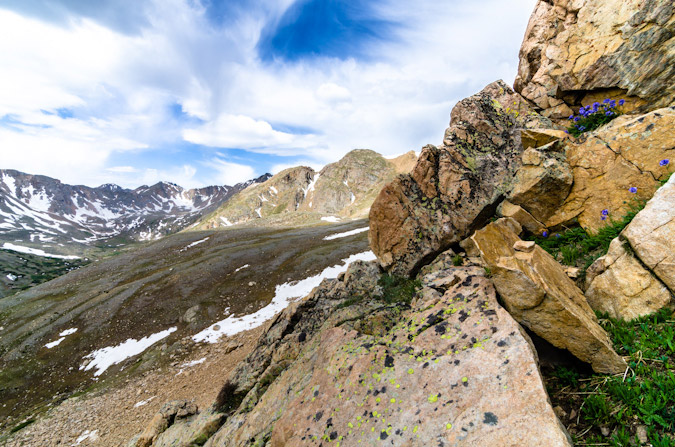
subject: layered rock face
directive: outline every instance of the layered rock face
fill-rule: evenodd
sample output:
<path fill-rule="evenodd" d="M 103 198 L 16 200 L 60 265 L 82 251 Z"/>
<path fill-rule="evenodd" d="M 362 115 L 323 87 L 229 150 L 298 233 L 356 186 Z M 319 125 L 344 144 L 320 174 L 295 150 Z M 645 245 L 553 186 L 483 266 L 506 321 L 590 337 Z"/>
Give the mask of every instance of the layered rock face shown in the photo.
<path fill-rule="evenodd" d="M 377 290 L 379 271 L 375 263 L 354 263 L 342 279 L 327 281 L 306 298 L 279 315 L 251 355 L 231 375 L 213 408 L 175 423 L 158 436 L 156 427 L 165 427 L 163 414 L 158 414 L 144 434 L 130 445 L 143 445 L 149 433 L 156 437 L 153 446 L 187 446 L 195 444 L 210 446 L 284 445 L 317 445 L 330 442 L 346 446 L 386 444 L 418 446 L 437 445 L 475 445 L 572 446 L 571 441 L 552 410 L 539 374 L 536 354 L 529 339 L 497 301 L 494 288 L 481 267 L 456 267 L 442 260 L 424 269 L 422 288 L 412 308 L 383 302 L 369 295 Z M 365 293 L 364 298 L 355 305 L 346 300 Z"/>
<path fill-rule="evenodd" d="M 461 241 L 492 215 L 496 207 L 513 186 L 513 176 L 521 164 L 522 145 L 520 130 L 526 128 L 550 128 L 552 122 L 534 112 L 527 102 L 502 82 L 502 80 L 491 84 L 478 94 L 459 102 L 452 111 L 450 126 L 446 131 L 443 144 L 439 148 L 429 145 L 424 148 L 411 174 L 399 176 L 382 190 L 371 208 L 370 217 L 370 245 L 384 268 L 401 275 L 408 275 L 452 244 Z"/>
<path fill-rule="evenodd" d="M 565 118 L 572 114 L 572 109 L 609 97 L 627 96 L 629 107 L 650 110 L 671 105 L 675 99 L 675 84 L 671 81 L 675 76 L 675 4 L 670 0 L 539 0 L 530 20 L 521 49 L 519 70 L 514 89 L 542 109 L 544 115 L 554 118 Z"/>

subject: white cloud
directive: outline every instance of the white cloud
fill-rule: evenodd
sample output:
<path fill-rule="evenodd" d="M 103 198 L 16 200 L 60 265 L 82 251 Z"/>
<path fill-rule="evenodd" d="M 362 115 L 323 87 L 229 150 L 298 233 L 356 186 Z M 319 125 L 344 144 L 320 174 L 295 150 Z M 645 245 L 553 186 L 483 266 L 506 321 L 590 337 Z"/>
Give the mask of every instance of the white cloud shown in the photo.
<path fill-rule="evenodd" d="M 212 161 L 212 166 L 218 173 L 217 184 L 232 185 L 246 181 L 256 177 L 254 168 L 250 166 L 226 161 L 219 158 L 214 158 Z"/>
<path fill-rule="evenodd" d="M 148 26 L 139 35 L 123 35 L 88 19 L 71 20 L 67 26 L 56 26 L 0 9 L 0 167 L 50 175 L 71 183 L 97 184 L 115 181 L 127 187 L 166 179 L 187 186 L 244 181 L 268 169 L 233 162 L 206 152 L 195 152 L 193 159 L 165 157 L 163 166 L 146 170 L 125 159 L 125 154 L 180 145 L 183 141 L 213 147 L 236 147 L 258 153 L 300 157 L 314 167 L 338 160 L 352 148 L 369 148 L 388 156 L 419 149 L 426 143 L 440 143 L 453 104 L 500 77 L 512 83 L 517 68 L 518 51 L 528 18 L 536 0 L 454 0 L 450 3 L 433 0 L 419 0 L 412 9 L 408 0 L 387 0 L 381 3 L 382 18 L 405 24 L 395 38 L 368 48 L 373 60 L 316 59 L 299 63 L 261 62 L 255 53 L 262 27 L 276 20 L 293 0 L 265 0 L 219 30 L 210 25 L 197 1 L 181 0 L 149 0 Z M 174 104 L 203 123 L 175 118 L 169 111 Z M 74 116 L 66 119 L 47 113 L 64 107 L 72 110 Z M 313 130 L 300 135 L 290 133 L 293 127 Z M 2 118 L 10 114 L 12 123 L 3 127 Z M 278 171 L 285 163 L 270 167 Z"/>

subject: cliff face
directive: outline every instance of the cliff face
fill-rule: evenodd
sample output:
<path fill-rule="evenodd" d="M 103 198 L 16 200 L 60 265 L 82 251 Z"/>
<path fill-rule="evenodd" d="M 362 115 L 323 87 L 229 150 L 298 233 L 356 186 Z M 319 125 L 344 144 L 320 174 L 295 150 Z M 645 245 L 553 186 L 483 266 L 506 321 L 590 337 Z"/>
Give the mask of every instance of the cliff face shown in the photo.
<path fill-rule="evenodd" d="M 580 107 L 608 97 L 623 97 L 628 99 L 630 107 L 643 111 L 669 106 L 675 99 L 675 4 L 670 0 L 539 0 L 530 20 L 520 54 L 520 63 L 514 89 L 542 109 L 544 115 L 554 118 L 566 118 Z"/>
<path fill-rule="evenodd" d="M 338 162 L 327 165 L 319 173 L 308 167 L 295 167 L 280 172 L 262 184 L 252 186 L 235 195 L 231 200 L 203 220 L 197 228 L 204 229 L 230 226 L 245 223 L 255 223 L 261 218 L 266 225 L 291 221 L 297 223 L 318 221 L 323 216 L 330 216 L 334 219 L 345 218 L 360 218 L 366 216 L 375 197 L 382 187 L 400 173 L 409 172 L 417 159 L 415 153 L 411 152 L 390 160 L 372 151 L 360 149 L 350 152 Z"/>

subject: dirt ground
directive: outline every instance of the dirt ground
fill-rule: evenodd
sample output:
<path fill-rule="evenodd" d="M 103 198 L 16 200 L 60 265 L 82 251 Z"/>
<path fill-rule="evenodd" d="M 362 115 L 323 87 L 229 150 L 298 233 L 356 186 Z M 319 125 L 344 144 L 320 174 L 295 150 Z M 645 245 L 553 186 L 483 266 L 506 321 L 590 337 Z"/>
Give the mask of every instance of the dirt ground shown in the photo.
<path fill-rule="evenodd" d="M 92 446 L 107 447 L 126 446 L 133 436 L 140 433 L 164 403 L 174 400 L 186 400 L 194 402 L 202 410 L 211 405 L 230 372 L 253 348 L 267 325 L 223 339 L 214 344 L 199 344 L 188 358 L 164 368 L 149 372 L 129 380 L 120 386 L 70 399 L 53 408 L 35 422 L 16 433 L 2 445 L 9 447 L 21 446 L 40 447 L 63 446 Z M 184 364 L 198 361 L 204 358 L 203 362 L 190 367 Z"/>

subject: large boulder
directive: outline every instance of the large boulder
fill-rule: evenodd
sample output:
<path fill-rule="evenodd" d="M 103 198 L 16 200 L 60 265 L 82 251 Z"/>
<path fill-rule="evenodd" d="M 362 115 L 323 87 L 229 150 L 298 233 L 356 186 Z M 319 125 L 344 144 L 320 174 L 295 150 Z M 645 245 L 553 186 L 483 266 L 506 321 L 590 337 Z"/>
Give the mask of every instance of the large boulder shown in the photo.
<path fill-rule="evenodd" d="M 671 293 L 660 281 L 635 258 L 631 250 L 627 250 L 624 243 L 619 237 L 611 242 L 608 253 L 596 261 L 588 270 L 586 279 L 588 286 L 585 294 L 589 304 L 593 309 L 608 314 L 612 317 L 628 320 L 651 314 L 671 304 Z"/>
<path fill-rule="evenodd" d="M 644 265 L 652 271 L 671 291 L 675 293 L 675 175 L 664 186 L 660 188 L 643 210 L 639 212 L 626 229 L 622 232 L 621 237 L 628 241 L 632 250 Z"/>
<path fill-rule="evenodd" d="M 569 195 L 560 203 L 551 208 L 552 213 L 542 222 L 550 228 L 577 223 L 589 231 L 596 232 L 608 223 L 603 217 L 603 209 L 608 211 L 610 220 L 619 220 L 642 201 L 649 200 L 660 185 L 659 180 L 665 178 L 669 168 L 660 165 L 660 161 L 672 157 L 672 149 L 675 145 L 675 108 L 665 108 L 639 116 L 622 116 L 578 141 L 567 141 L 565 150 L 566 160 L 571 167 L 574 179 Z M 528 209 L 528 203 L 520 202 L 521 206 L 535 215 L 536 208 Z M 631 188 L 636 188 L 636 193 L 631 192 Z"/>
<path fill-rule="evenodd" d="M 477 252 L 490 270 L 494 284 L 506 308 L 516 320 L 555 346 L 569 351 L 579 359 L 590 364 L 597 373 L 620 373 L 625 371 L 626 363 L 614 350 L 607 334 L 599 325 L 596 317 L 582 293 L 567 275 L 562 267 L 551 255 L 535 244 L 522 241 L 518 236 L 520 229 L 518 223 L 511 219 L 499 219 L 473 234 L 463 245 L 471 252 Z"/>
<path fill-rule="evenodd" d="M 675 32 L 675 4 L 670 0 L 539 0 L 531 17 L 520 52 L 520 63 L 514 89 L 544 110 L 542 114 L 555 118 L 567 118 L 575 108 L 608 97 L 629 96 L 628 106 L 650 110 L 671 105 L 675 100 L 675 46 L 671 43 Z"/>
<path fill-rule="evenodd" d="M 514 174 L 522 164 L 521 129 L 552 128 L 551 122 L 534 112 L 527 102 L 502 82 L 498 81 L 487 86 L 483 91 L 458 103 L 452 111 L 450 125 L 445 134 L 443 145 L 438 148 L 430 145 L 424 148 L 415 167 L 410 175 L 401 175 L 382 190 L 370 210 L 370 243 L 382 266 L 396 274 L 407 275 L 415 272 L 425 263 L 453 244 L 466 237 L 493 215 L 496 207 L 512 187 Z"/>

